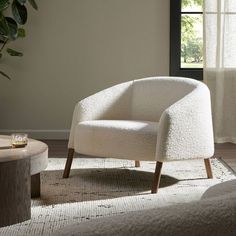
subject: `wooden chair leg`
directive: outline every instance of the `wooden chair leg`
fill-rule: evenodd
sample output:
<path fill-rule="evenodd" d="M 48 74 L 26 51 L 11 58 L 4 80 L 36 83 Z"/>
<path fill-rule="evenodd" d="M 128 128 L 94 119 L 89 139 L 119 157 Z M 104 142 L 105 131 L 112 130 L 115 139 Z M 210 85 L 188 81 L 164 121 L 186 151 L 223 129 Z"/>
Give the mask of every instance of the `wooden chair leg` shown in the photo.
<path fill-rule="evenodd" d="M 208 179 L 209 178 L 213 178 L 213 176 L 211 166 L 210 159 L 204 159 L 205 166 L 207 174 Z"/>
<path fill-rule="evenodd" d="M 155 170 L 153 182 L 151 191 L 152 195 L 153 193 L 157 193 L 159 187 L 161 175 L 162 163 L 163 162 L 158 162 L 157 160 L 156 164 L 156 168 Z"/>
<path fill-rule="evenodd" d="M 74 154 L 74 149 L 69 148 L 68 150 L 68 154 L 66 163 L 63 175 L 63 178 L 68 178 L 70 173 L 71 166 Z"/>
<path fill-rule="evenodd" d="M 135 161 L 135 167 L 140 167 L 140 161 Z"/>

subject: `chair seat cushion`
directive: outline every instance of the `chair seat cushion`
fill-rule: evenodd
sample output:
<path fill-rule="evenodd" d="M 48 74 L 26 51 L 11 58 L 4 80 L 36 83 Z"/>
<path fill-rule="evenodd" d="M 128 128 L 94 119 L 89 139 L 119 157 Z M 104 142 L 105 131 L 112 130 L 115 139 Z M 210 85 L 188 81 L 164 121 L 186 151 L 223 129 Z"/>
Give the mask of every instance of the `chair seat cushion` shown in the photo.
<path fill-rule="evenodd" d="M 155 155 L 157 139 L 158 122 L 143 121 L 127 120 L 94 120 L 90 121 L 85 121 L 77 124 L 75 131 L 75 151 L 78 153 L 95 156 L 104 157 L 127 159 L 134 160 L 155 160 Z"/>

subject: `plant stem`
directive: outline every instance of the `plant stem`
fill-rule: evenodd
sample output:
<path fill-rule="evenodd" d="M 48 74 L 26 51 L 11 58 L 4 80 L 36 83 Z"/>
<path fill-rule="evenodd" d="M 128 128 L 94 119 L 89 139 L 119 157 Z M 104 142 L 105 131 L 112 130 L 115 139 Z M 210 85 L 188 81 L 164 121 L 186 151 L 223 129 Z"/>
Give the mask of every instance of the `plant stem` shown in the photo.
<path fill-rule="evenodd" d="M 6 39 L 3 44 L 1 48 L 0 49 L 0 53 L 1 53 L 5 46 L 8 41 L 8 39 Z"/>
<path fill-rule="evenodd" d="M 7 75 L 7 74 L 2 71 L 0 71 L 0 75 L 10 80 L 12 79 Z M 0 49 L 0 54 L 6 45 L 8 41 L 8 39 L 6 39 L 2 45 Z"/>

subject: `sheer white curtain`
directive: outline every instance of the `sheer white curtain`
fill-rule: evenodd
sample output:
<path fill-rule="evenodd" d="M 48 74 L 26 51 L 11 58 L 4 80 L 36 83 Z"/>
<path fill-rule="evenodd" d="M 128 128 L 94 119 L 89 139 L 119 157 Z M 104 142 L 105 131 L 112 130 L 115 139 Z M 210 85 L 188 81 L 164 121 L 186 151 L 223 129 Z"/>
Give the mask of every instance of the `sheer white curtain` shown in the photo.
<path fill-rule="evenodd" d="M 213 122 L 214 126 L 215 142 L 221 143 L 224 142 L 231 142 L 236 143 L 236 0 L 204 0 L 204 55 L 205 59 L 204 66 L 204 80 L 210 89 L 211 90 L 212 98 Z"/>

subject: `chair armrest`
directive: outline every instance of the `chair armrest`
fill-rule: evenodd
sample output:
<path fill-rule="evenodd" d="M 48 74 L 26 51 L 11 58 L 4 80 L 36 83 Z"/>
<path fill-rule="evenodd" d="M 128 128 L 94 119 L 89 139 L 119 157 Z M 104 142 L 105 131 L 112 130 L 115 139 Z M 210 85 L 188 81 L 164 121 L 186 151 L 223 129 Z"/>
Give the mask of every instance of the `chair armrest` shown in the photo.
<path fill-rule="evenodd" d="M 74 110 L 69 140 L 68 147 L 73 149 L 74 145 L 74 130 L 76 125 L 81 122 L 90 120 L 107 119 L 129 119 L 131 110 L 131 98 L 132 94 L 131 92 L 133 81 L 117 85 L 101 91 L 84 99 L 77 103 Z"/>
<path fill-rule="evenodd" d="M 214 144 L 212 122 L 211 109 L 210 92 L 206 85 L 200 84 L 190 93 L 177 102 L 172 105 L 163 112 L 160 120 L 157 141 L 156 160 L 163 162 L 164 161 L 170 161 L 187 159 L 208 158 L 214 154 Z"/>

